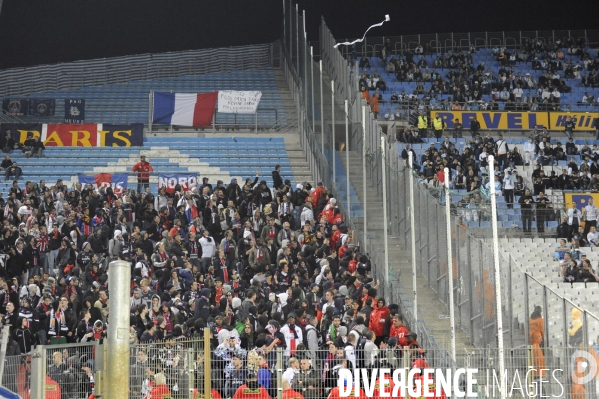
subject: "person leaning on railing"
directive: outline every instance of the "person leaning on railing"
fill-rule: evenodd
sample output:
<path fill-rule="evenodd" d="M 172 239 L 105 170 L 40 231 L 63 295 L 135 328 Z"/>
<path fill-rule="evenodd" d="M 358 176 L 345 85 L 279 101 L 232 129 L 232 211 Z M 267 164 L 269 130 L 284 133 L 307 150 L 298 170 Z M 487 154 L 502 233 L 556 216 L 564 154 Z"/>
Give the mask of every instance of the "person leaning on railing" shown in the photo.
<path fill-rule="evenodd" d="M 137 190 L 138 194 L 142 194 L 142 189 L 146 189 L 149 188 L 150 172 L 153 172 L 153 169 L 150 163 L 146 161 L 146 157 L 141 154 L 140 161 L 133 166 L 132 172 L 137 172 L 138 185 Z"/>

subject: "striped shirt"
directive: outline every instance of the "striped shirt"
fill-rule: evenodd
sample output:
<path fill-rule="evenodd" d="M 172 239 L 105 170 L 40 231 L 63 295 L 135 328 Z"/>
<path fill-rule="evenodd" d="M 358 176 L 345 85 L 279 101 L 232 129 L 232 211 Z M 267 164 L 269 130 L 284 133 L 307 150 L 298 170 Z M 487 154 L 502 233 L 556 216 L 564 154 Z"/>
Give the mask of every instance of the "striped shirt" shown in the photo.
<path fill-rule="evenodd" d="M 599 214 L 599 209 L 593 205 L 588 205 L 584 208 L 585 210 L 585 217 L 587 221 L 596 221 Z"/>

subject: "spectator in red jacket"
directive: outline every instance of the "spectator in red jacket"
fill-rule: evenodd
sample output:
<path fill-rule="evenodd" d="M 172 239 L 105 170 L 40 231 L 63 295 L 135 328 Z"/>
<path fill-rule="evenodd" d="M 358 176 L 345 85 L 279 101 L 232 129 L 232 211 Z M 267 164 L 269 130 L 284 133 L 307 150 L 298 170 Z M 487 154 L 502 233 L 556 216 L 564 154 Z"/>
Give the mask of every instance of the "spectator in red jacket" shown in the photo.
<path fill-rule="evenodd" d="M 383 341 L 384 337 L 384 332 L 386 323 L 389 316 L 390 312 L 389 308 L 385 306 L 385 300 L 381 298 L 377 302 L 377 306 L 372 311 L 370 315 L 369 325 L 369 329 L 375 333 L 376 338 L 375 342 L 377 346 Z"/>
<path fill-rule="evenodd" d="M 46 379 L 46 393 L 45 398 L 50 399 L 60 399 L 61 397 L 61 388 L 59 384 L 49 376 L 47 374 Z"/>
<path fill-rule="evenodd" d="M 409 332 L 408 328 L 404 325 L 403 320 L 401 316 L 397 314 L 394 316 L 392 325 L 391 327 L 389 337 L 397 337 L 399 347 L 403 347 L 407 346 L 407 341 L 406 337 Z"/>
<path fill-rule="evenodd" d="M 142 189 L 149 188 L 150 172 L 154 172 L 150 163 L 146 161 L 146 157 L 141 154 L 140 161 L 133 166 L 132 172 L 137 172 L 138 186 L 137 192 L 141 195 Z"/>
<path fill-rule="evenodd" d="M 247 380 L 246 384 L 240 386 L 236 391 L 232 399 L 271 399 L 266 389 L 262 386 L 258 385 L 257 378 L 257 374 L 253 371 L 247 373 Z"/>
<path fill-rule="evenodd" d="M 318 182 L 317 187 L 314 192 L 310 194 L 311 200 L 314 207 L 315 208 L 316 208 L 321 197 L 326 193 L 326 189 L 324 187 L 322 182 Z"/>
<path fill-rule="evenodd" d="M 154 375 L 154 385 L 150 392 L 150 399 L 170 399 L 171 395 L 170 391 L 166 383 L 166 377 L 163 373 L 158 373 Z"/>

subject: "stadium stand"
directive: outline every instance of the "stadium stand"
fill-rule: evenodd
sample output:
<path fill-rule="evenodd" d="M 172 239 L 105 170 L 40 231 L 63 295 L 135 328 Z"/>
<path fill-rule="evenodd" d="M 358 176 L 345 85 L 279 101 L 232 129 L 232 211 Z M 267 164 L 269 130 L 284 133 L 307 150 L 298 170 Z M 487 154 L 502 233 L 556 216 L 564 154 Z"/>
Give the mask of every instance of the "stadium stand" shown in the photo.
<path fill-rule="evenodd" d="M 320 148 L 320 178 L 333 184 L 328 188 L 312 169 L 316 149 L 305 145 L 311 121 L 294 116 L 284 104 L 291 101 L 299 114 L 308 108 L 307 93 L 293 87 L 291 96 L 281 90 L 275 69 L 265 68 L 142 80 L 28 93 L 26 98 L 86 99 L 88 122 L 120 124 L 149 121 L 148 95 L 151 91 L 200 92 L 229 89 L 263 91 L 258 120 L 252 115 L 217 115 L 215 124 L 230 130 L 258 124 L 262 133 L 199 133 L 197 129 L 165 127 L 171 134 L 144 128 L 143 147 L 46 147 L 41 158 L 27 157 L 19 150 L 6 151 L 23 171 L 18 181 L 1 181 L 3 216 L 0 247 L 10 257 L 1 257 L 0 293 L 3 325 L 11 325 L 14 352 L 30 353 L 34 344 L 52 344 L 43 349 L 48 372 L 45 385 L 71 399 L 93 397 L 95 372 L 101 370 L 98 346 L 105 337 L 110 316 L 108 269 L 111 260 L 129 261 L 132 273 L 129 309 L 130 397 L 201 397 L 203 387 L 212 387 L 211 397 L 236 397 L 249 391 L 266 398 L 284 389 L 284 397 L 299 397 L 289 390 L 301 391 L 309 399 L 333 397 L 339 368 L 427 367 L 425 344 L 434 349 L 430 364 L 440 368 L 459 364 L 434 345 L 433 331 L 423 326 L 413 302 L 404 299 L 411 294 L 397 276 L 383 275 L 379 238 L 388 215 L 372 212 L 367 220 L 355 185 L 345 183 L 357 162 L 348 167 L 335 145 Z M 547 287 L 587 310 L 597 308 L 596 288 L 586 291 L 586 285 L 599 279 L 592 271 L 565 268 L 567 244 L 554 237 L 565 231 L 572 238 L 571 222 L 559 223 L 567 213 L 563 190 L 594 188 L 599 178 L 576 177 L 576 169 L 595 168 L 585 157 L 599 159 L 599 149 L 594 152 L 579 138 L 560 152 L 558 140 L 535 130 L 533 139 L 491 135 L 476 137 L 418 137 L 401 128 L 391 142 L 399 141 L 389 153 L 407 160 L 407 151 L 414 151 L 419 186 L 432 198 L 430 216 L 447 201 L 441 189 L 443 165 L 471 172 L 452 178 L 450 196 L 458 227 L 485 237 L 491 225 L 488 173 L 497 175 L 498 209 L 502 254 L 520 263 L 543 286 L 529 291 L 524 280 L 515 280 L 503 305 L 511 310 L 510 333 L 517 336 L 511 344 L 528 346 L 529 300 L 542 297 Z M 367 98 L 393 91 L 415 93 L 413 98 L 397 98 L 398 118 L 413 122 L 419 111 L 480 109 L 494 103 L 491 82 L 510 61 L 503 48 L 477 49 L 467 56 L 449 55 L 447 62 L 484 66 L 456 85 L 456 97 L 445 103 L 418 91 L 429 88 L 391 74 L 377 56 L 360 61 L 388 82 L 385 88 L 366 74 L 361 82 L 374 90 Z M 480 262 L 480 275 L 467 276 L 470 286 L 459 286 L 459 293 L 477 291 L 476 302 L 462 318 L 482 325 L 470 339 L 490 346 L 495 340 L 491 263 L 482 246 Z M 595 98 L 577 102 L 583 90 L 573 71 L 556 74 L 570 85 L 559 82 L 560 100 L 530 87 L 521 94 L 548 98 L 546 105 L 533 105 L 548 111 L 593 109 Z M 465 267 L 453 259 L 437 257 L 445 237 L 432 237 L 437 245 L 419 248 L 427 258 L 421 264 L 443 294 L 449 269 Z M 78 184 L 77 173 L 88 175 L 128 173 L 129 190 L 119 199 L 111 189 Z M 157 174 L 193 174 L 209 180 L 168 194 L 157 188 Z M 549 313 L 546 333 L 553 345 L 566 346 L 564 312 Z M 373 180 L 379 177 L 381 139 L 361 143 Z M 12 391 L 28 392 L 25 365 L 8 363 Z M 135 171 L 141 156 L 152 165 L 148 188 L 142 193 Z M 434 65 L 445 74 L 443 55 L 424 50 L 413 61 Z M 488 79 L 486 99 L 467 99 L 477 80 Z M 361 218 L 363 226 L 376 225 L 361 245 L 351 226 Z M 531 43 L 525 59 L 551 57 L 551 49 Z M 496 171 L 485 170 L 487 154 L 500 154 L 511 147 Z M 589 71 L 599 68 L 597 53 L 585 48 L 581 58 Z M 533 76 L 540 83 L 545 77 L 521 60 L 516 77 Z M 395 112 L 384 97 L 370 103 L 375 115 Z M 404 193 L 393 189 L 389 205 L 407 208 Z M 385 179 L 361 183 L 373 198 Z M 20 122 L 61 122 L 59 116 L 39 118 L 24 115 Z M 436 233 L 422 219 L 416 229 L 425 236 Z M 514 105 L 503 101 L 498 110 L 525 109 L 515 98 Z M 591 262 L 598 261 L 596 246 L 582 249 Z M 579 53 L 573 44 L 571 54 L 556 57 L 569 64 Z M 530 365 L 529 355 L 513 361 L 522 369 Z M 533 192 L 531 212 L 526 211 L 527 187 Z M 557 309 L 560 301 L 550 298 L 544 311 Z M 407 218 L 390 211 L 394 223 L 406 223 Z M 369 131 L 375 139 L 380 127 L 373 120 Z M 502 278 L 518 266 L 511 264 L 498 273 Z M 387 180 L 399 187 L 399 173 Z M 568 178 L 552 175 L 563 168 Z M 296 123 L 307 130 L 296 136 Z M 204 374 L 206 361 L 211 365 L 211 375 Z M 439 307 L 431 301 L 420 309 Z M 277 370 L 282 373 L 283 386 L 275 376 Z M 435 319 L 445 310 L 433 309 Z M 584 331 L 597 333 L 594 324 Z M 469 243 L 456 251 L 471 250 Z M 294 133 L 279 134 L 283 127 Z M 419 211 L 430 203 L 416 204 Z M 516 96 L 516 86 L 506 96 Z M 395 236 L 391 246 L 401 246 Z M 399 233 L 407 241 L 406 228 Z M 421 133 L 434 125 L 419 127 Z M 443 272 L 437 277 L 436 263 Z"/>
<path fill-rule="evenodd" d="M 109 84 L 98 86 L 85 86 L 78 89 L 31 93 L 27 98 L 52 99 L 74 98 L 86 100 L 86 122 L 95 123 L 149 123 L 149 93 L 153 91 L 162 92 L 208 92 L 222 90 L 250 90 L 262 91 L 259 115 L 259 126 L 274 128 L 287 125 L 286 114 L 273 70 L 269 68 L 264 69 L 244 70 L 221 73 L 209 73 L 201 75 L 187 75 L 178 77 L 149 80 L 132 80 L 125 83 Z M 216 124 L 239 125 L 253 125 L 255 116 L 216 113 Z M 25 122 L 62 123 L 60 111 L 53 117 L 24 116 L 20 118 Z M 23 98 L 19 96 L 7 96 L 11 98 Z"/>
<path fill-rule="evenodd" d="M 322 292 L 332 288 L 355 291 L 356 306 L 364 304 L 366 313 L 354 313 L 355 325 L 371 328 L 382 338 L 382 329 L 399 311 L 398 305 L 373 303 L 379 284 L 366 277 L 371 265 L 355 244 L 331 195 L 321 183 L 315 184 L 297 135 L 276 133 L 295 124 L 283 106 L 287 100 L 280 92 L 273 70 L 254 70 L 118 84 L 31 94 L 26 98 L 82 98 L 86 99 L 86 121 L 124 123 L 147 121 L 147 95 L 150 90 L 205 91 L 221 89 L 264 90 L 261 105 L 272 105 L 279 118 L 259 123 L 266 132 L 204 133 L 192 128 L 178 127 L 172 134 L 144 128 L 143 147 L 90 147 L 46 146 L 39 157 L 29 157 L 19 148 L 12 148 L 3 137 L 7 169 L 15 161 L 22 172 L 16 182 L 13 176 L 2 181 L 4 231 L 0 246 L 8 253 L 0 280 L 0 294 L 10 302 L 1 323 L 10 325 L 21 353 L 30 353 L 33 344 L 63 345 L 64 351 L 43 350 L 48 361 L 47 387 L 74 397 L 87 397 L 93 390 L 93 380 L 84 376 L 85 369 L 100 369 L 100 364 L 89 365 L 80 355 L 92 353 L 105 335 L 109 318 L 107 272 L 109 261 L 121 258 L 132 262 L 134 289 L 131 294 L 132 344 L 132 371 L 150 345 L 165 345 L 175 336 L 196 346 L 203 328 L 214 325 L 214 337 L 222 329 L 248 340 L 242 349 L 259 353 L 264 345 L 253 345 L 259 334 L 238 334 L 236 326 L 247 323 L 262 332 L 278 324 L 285 330 L 287 318 L 273 310 L 271 294 L 297 293 L 298 288 L 312 296 L 310 315 L 320 311 Z M 133 371 L 131 388 L 154 396 L 157 386 L 168 390 L 187 389 L 160 357 L 152 354 L 147 361 L 169 376 L 166 382 L 156 373 L 154 388 Z M 157 187 L 158 174 L 190 173 L 209 180 L 192 187 L 189 202 L 179 190 L 168 199 Z M 77 174 L 128 174 L 128 192 L 118 201 L 111 190 L 78 184 Z M 10 351 L 10 389 L 25 395 L 28 389 L 27 372 Z M 137 176 L 131 171 L 143 155 L 153 168 L 145 194 L 136 191 Z M 224 395 L 231 392 L 229 372 L 221 369 L 215 376 L 212 386 Z M 340 257 L 342 268 L 356 268 L 355 276 L 343 273 L 345 289 L 328 277 L 329 264 L 337 273 Z M 225 119 L 217 115 L 217 123 L 237 128 L 253 123 L 253 116 L 232 116 Z M 40 118 L 25 116 L 15 122 L 60 123 L 59 116 Z M 293 307 L 303 331 L 310 316 L 294 301 Z M 362 217 L 357 193 L 350 187 L 353 216 Z M 268 308 L 272 323 L 262 326 L 254 317 Z M 345 165 L 336 153 L 338 180 L 345 182 Z M 208 297 L 215 310 L 205 314 L 201 303 Z M 263 272 L 275 275 L 277 283 L 262 282 Z M 226 350 L 218 341 L 213 348 L 217 358 Z M 237 306 L 253 299 L 261 309 Z M 333 316 L 328 315 L 322 331 L 327 335 Z M 47 312 L 46 322 L 37 322 L 33 315 Z M 19 318 L 32 319 L 32 327 L 25 328 Z M 32 267 L 21 265 L 21 256 L 26 256 Z M 284 192 L 290 197 L 289 208 L 282 201 Z M 300 347 L 296 355 L 305 356 L 307 350 Z M 223 250 L 224 259 L 214 247 L 214 242 Z M 369 322 L 370 312 L 381 313 Z M 221 364 L 217 359 L 213 365 L 217 371 Z M 254 299 L 253 290 L 264 299 Z M 224 315 L 230 320 L 221 325 Z"/>
<path fill-rule="evenodd" d="M 361 57 L 360 62 L 360 87 L 365 86 L 372 97 L 378 89 L 382 96 L 379 100 L 381 118 L 388 114 L 406 121 L 410 114 L 424 105 L 432 110 L 529 110 L 596 111 L 599 107 L 599 93 L 596 88 L 599 84 L 596 71 L 599 67 L 596 51 L 587 47 L 576 46 L 573 50 L 567 49 L 565 41 L 560 47 L 547 44 L 525 43 L 520 49 L 492 48 L 476 48 L 474 52 L 458 51 L 447 53 L 434 53 L 418 54 L 418 50 L 394 55 L 388 53 L 386 60 L 378 57 Z M 517 58 L 509 62 L 510 52 Z M 545 94 L 541 87 L 549 87 Z M 503 87 L 507 88 L 504 98 Z"/>
<path fill-rule="evenodd" d="M 146 155 L 153 166 L 155 173 L 186 173 L 193 172 L 209 178 L 212 183 L 220 180 L 228 182 L 234 177 L 240 179 L 253 176 L 256 169 L 268 184 L 272 184 L 271 169 L 278 163 L 282 168 L 281 175 L 290 179 L 293 184 L 300 183 L 309 178 L 309 172 L 297 162 L 302 158 L 299 147 L 291 143 L 286 145 L 284 137 L 259 138 L 238 136 L 218 138 L 210 137 L 200 138 L 178 137 L 149 137 L 145 139 L 144 147 L 113 147 L 109 148 L 95 147 L 88 148 L 68 147 L 47 147 L 42 158 L 27 158 L 18 149 L 8 154 L 11 160 L 18 163 L 23 172 L 19 180 L 37 182 L 44 180 L 49 186 L 61 179 L 69 186 L 77 183 L 77 174 L 116 173 L 130 172 L 133 165 L 138 161 L 141 154 Z M 1 183 L 2 191 L 7 193 L 12 184 L 12 180 Z M 153 176 L 151 180 L 152 190 L 157 191 L 157 177 Z M 129 179 L 132 186 L 137 182 L 133 174 Z M 292 168 L 290 158 L 295 158 L 297 164 Z"/>

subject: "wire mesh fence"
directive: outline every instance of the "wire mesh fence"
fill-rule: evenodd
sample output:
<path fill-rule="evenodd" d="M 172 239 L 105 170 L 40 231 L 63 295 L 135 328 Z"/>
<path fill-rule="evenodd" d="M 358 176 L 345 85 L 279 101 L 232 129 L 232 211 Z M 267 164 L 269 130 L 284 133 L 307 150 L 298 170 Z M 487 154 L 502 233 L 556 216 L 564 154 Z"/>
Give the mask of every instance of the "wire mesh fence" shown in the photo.
<path fill-rule="evenodd" d="M 202 358 L 203 351 L 198 351 L 191 362 L 193 347 L 188 347 L 184 340 L 171 345 L 162 342 L 154 358 L 147 358 L 143 349 L 139 347 L 136 362 L 131 367 L 131 375 L 144 374 L 140 379 L 142 392 L 137 392 L 132 382 L 130 397 L 143 397 L 143 390 L 166 393 L 177 398 L 204 397 L 204 390 L 209 389 L 212 398 L 228 398 L 239 397 L 249 389 L 270 397 L 287 397 L 291 394 L 300 394 L 305 398 L 325 398 L 333 396 L 348 383 L 347 374 L 354 375 L 355 370 L 364 371 L 369 379 L 376 372 L 375 381 L 386 368 L 391 376 L 397 372 L 418 373 L 415 369 L 431 369 L 434 382 L 440 384 L 442 377 L 457 375 L 455 382 L 443 385 L 448 398 L 470 389 L 476 397 L 499 398 L 503 379 L 503 388 L 507 397 L 551 397 L 575 398 L 583 392 L 592 396 L 597 393 L 597 378 L 585 378 L 578 366 L 586 359 L 597 359 L 597 347 L 579 346 L 550 347 L 535 345 L 516 349 L 510 348 L 504 350 L 505 370 L 499 370 L 499 351 L 493 348 L 479 349 L 458 354 L 466 370 L 461 372 L 449 362 L 443 350 L 424 350 L 416 345 L 400 347 L 398 337 L 376 337 L 368 330 L 341 328 L 335 340 L 316 345 L 299 343 L 295 349 L 274 347 L 268 343 L 273 337 L 266 333 L 264 346 L 257 348 L 245 345 L 243 340 L 226 338 L 222 342 L 212 339 L 209 358 Z M 369 384 L 362 381 L 360 385 L 366 396 L 373 397 Z M 185 377 L 173 378 L 170 371 L 180 368 L 184 369 L 177 375 Z M 178 358 L 176 346 L 187 347 Z M 411 380 L 407 377 L 404 383 L 407 387 Z M 183 352 L 187 352 L 188 361 L 184 360 Z M 182 368 L 179 359 L 184 362 Z M 421 397 L 411 395 L 405 397 Z"/>
<path fill-rule="evenodd" d="M 49 392 L 56 393 L 60 393 L 60 398 L 75 399 L 86 399 L 95 391 L 95 372 L 103 369 L 103 353 L 98 341 L 81 344 L 67 344 L 65 336 L 63 344 L 51 345 L 43 347 L 44 352 L 46 376 L 44 383 L 44 391 L 49 398 Z"/>
<path fill-rule="evenodd" d="M 415 195 L 414 209 L 409 209 L 410 170 L 396 152 L 387 165 L 388 197 L 402 198 L 387 200 L 389 229 L 392 234 L 397 233 L 407 249 L 411 234 L 415 234 L 418 272 L 427 278 L 428 284 L 444 304 L 449 305 L 447 269 L 452 266 L 454 282 L 454 302 L 457 312 L 456 325 L 468 334 L 472 342 L 479 347 L 497 346 L 497 336 L 494 256 L 490 228 L 492 216 L 489 189 L 478 189 L 473 192 L 450 190 L 452 221 L 452 259 L 448 259 L 445 217 L 445 194 L 442 185 L 425 187 L 419 183 L 417 174 L 413 178 Z M 498 262 L 500 270 L 503 331 L 505 341 L 515 345 L 528 343 L 529 319 L 535 308 L 523 308 L 523 304 L 530 299 L 538 302 L 541 295 L 544 313 L 547 317 L 545 331 L 551 332 L 546 339 L 553 345 L 566 345 L 570 339 L 568 327 L 572 321 L 572 307 L 576 308 L 576 303 L 541 284 L 523 269 L 514 258 L 500 250 Z M 362 154 L 368 178 L 378 195 L 382 197 L 382 166 L 380 154 L 381 137 L 390 143 L 394 139 L 387 137 L 374 118 L 376 108 L 359 97 L 358 97 L 347 114 L 360 123 L 354 140 L 358 145 L 357 160 Z M 327 72 L 330 76 L 339 76 L 346 70 L 350 76 L 344 92 L 359 96 L 356 83 L 357 67 L 347 62 L 333 46 L 334 40 L 323 23 L 320 45 Z M 586 342 L 597 342 L 597 334 L 592 323 L 586 322 L 583 327 Z M 500 212 L 509 213 L 515 224 L 521 215 L 500 203 Z M 409 216 L 412 211 L 416 220 L 414 233 L 410 231 Z M 582 310 L 582 317 L 593 321 L 597 318 L 587 310 Z M 382 268 L 381 256 L 372 257 L 376 269 Z M 410 291 L 406 289 L 402 299 L 410 306 Z M 375 253 L 377 246 L 370 243 L 370 250 Z M 562 209 L 555 209 L 555 215 L 562 215 Z M 372 228 L 369 216 L 365 228 Z M 364 136 L 364 148 L 361 144 L 360 136 Z"/>
<path fill-rule="evenodd" d="M 130 398 L 150 397 L 166 387 L 173 398 L 189 398 L 192 392 L 195 398 L 198 393 L 203 395 L 205 373 L 203 373 L 204 367 L 204 342 L 200 340 L 186 340 L 176 339 L 172 336 L 167 338 L 162 342 L 156 342 L 149 344 L 140 344 L 132 346 L 130 352 Z"/>
<path fill-rule="evenodd" d="M 1 381 L 0 382 L 0 386 L 4 386 L 11 391 L 17 393 L 23 398 L 29 398 L 30 377 L 31 359 L 27 354 L 21 354 L 19 355 L 6 356 L 4 360 L 4 367 Z"/>
<path fill-rule="evenodd" d="M 431 346 L 425 335 L 401 332 L 395 319 L 388 318 L 382 331 L 370 330 L 363 325 L 343 322 L 328 324 L 326 316 L 311 319 L 310 324 L 297 325 L 295 336 L 283 335 L 286 323 L 269 321 L 266 326 L 248 319 L 239 325 L 226 327 L 209 326 L 188 338 L 167 336 L 163 341 L 130 345 L 129 362 L 129 386 L 123 388 L 131 399 L 170 398 L 184 399 L 215 398 L 241 398 L 251 390 L 265 398 L 287 398 L 298 393 L 307 398 L 338 397 L 338 391 L 346 386 L 349 374 L 353 375 L 357 369 L 362 377 L 378 379 L 386 368 L 390 377 L 397 373 L 406 373 L 402 383 L 406 385 L 430 368 L 434 382 L 443 386 L 448 397 L 459 397 L 460 392 L 470 389 L 476 397 L 499 398 L 502 385 L 507 397 L 559 397 L 570 399 L 596 396 L 599 391 L 599 344 L 588 345 L 582 340 L 569 339 L 566 344 L 550 346 L 545 338 L 544 319 L 537 304 L 533 303 L 534 309 L 530 331 L 530 345 L 504 348 L 504 369 L 500 370 L 500 350 L 489 346 L 458 352 L 455 361 L 448 356 L 446 350 Z M 53 345 L 38 347 L 31 354 L 44 367 L 31 367 L 31 381 L 43 380 L 42 394 L 29 384 L 29 356 L 9 356 L 5 365 L 4 386 L 17 393 L 23 398 L 74 399 L 94 397 L 105 398 L 104 391 L 95 387 L 111 383 L 103 380 L 106 366 L 102 356 L 111 350 L 108 342 L 81 345 Z M 407 311 L 404 324 L 411 332 L 420 326 L 412 319 Z M 362 380 L 361 386 L 366 396 L 373 397 L 372 388 Z M 576 307 L 568 306 L 567 310 L 574 314 Z M 399 316 L 406 311 L 401 306 Z M 408 394 L 403 397 L 422 397 Z"/>

